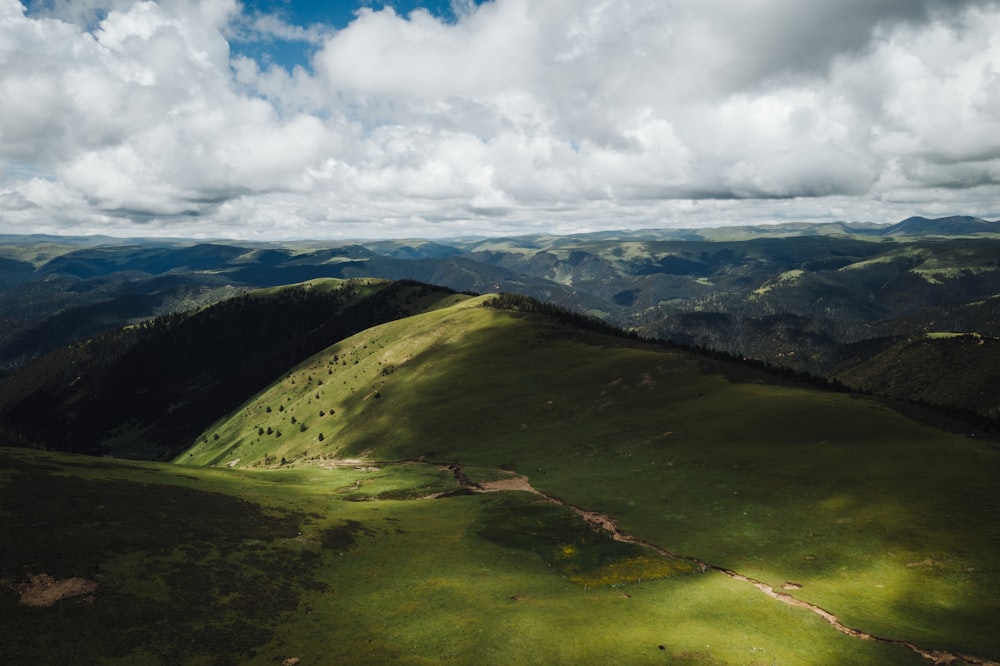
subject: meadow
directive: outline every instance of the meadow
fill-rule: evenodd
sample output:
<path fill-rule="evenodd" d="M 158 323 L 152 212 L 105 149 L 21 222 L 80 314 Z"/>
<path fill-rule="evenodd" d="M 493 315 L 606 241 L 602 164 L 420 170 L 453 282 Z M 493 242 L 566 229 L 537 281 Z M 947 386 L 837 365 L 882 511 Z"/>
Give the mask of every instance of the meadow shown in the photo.
<path fill-rule="evenodd" d="M 7 588 L 0 597 L 0 657 L 42 663 L 140 663 L 273 664 L 296 658 L 302 663 L 672 663 L 921 663 L 908 651 L 842 636 L 812 614 L 776 603 L 752 587 L 719 574 L 684 571 L 642 582 L 589 585 L 573 578 L 556 559 L 580 557 L 584 573 L 635 557 L 635 552 L 615 552 L 614 542 L 590 531 L 579 518 L 521 492 L 419 499 L 426 491 L 445 492 L 456 488 L 452 473 L 423 464 L 241 471 L 116 462 L 3 449 L 3 579 Z M 83 576 L 99 585 L 93 595 L 64 599 L 49 608 L 19 605 L 13 583 L 31 572 L 57 577 Z M 410 490 L 414 499 L 378 499 Z"/>

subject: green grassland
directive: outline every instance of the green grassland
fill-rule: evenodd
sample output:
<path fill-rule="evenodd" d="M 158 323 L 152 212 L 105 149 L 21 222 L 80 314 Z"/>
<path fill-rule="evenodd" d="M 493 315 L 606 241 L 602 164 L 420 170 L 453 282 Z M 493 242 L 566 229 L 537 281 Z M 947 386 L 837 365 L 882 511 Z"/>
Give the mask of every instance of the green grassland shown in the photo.
<path fill-rule="evenodd" d="M 0 657 L 6 662 L 97 664 L 277 664 L 296 656 L 301 663 L 504 664 L 599 663 L 670 664 L 916 664 L 922 661 L 907 650 L 841 636 L 812 614 L 776 603 L 751 587 L 716 573 L 686 573 L 628 585 L 587 587 L 573 582 L 555 565 L 551 546 L 571 547 L 594 563 L 621 561 L 632 553 L 614 553 L 614 544 L 588 531 L 573 515 L 536 502 L 523 492 L 417 499 L 425 491 L 454 489 L 451 473 L 423 464 L 251 471 L 173 466 L 0 449 L 0 535 L 5 543 L 0 555 Z M 61 577 L 82 576 L 100 585 L 90 597 L 65 599 L 48 608 L 20 606 L 11 586 L 33 572 Z M 412 490 L 411 499 L 383 499 L 387 492 L 403 495 Z"/>
<path fill-rule="evenodd" d="M 794 596 L 835 613 L 847 626 L 926 647 L 1000 660 L 996 619 L 1000 604 L 1000 493 L 994 484 L 1000 461 L 995 446 L 920 425 L 872 400 L 769 383 L 733 365 L 566 326 L 547 317 L 482 308 L 487 296 L 370 329 L 310 358 L 204 433 L 177 463 L 231 467 L 231 475 L 317 475 L 339 458 L 400 463 L 380 467 L 407 476 L 427 465 L 462 463 L 473 480 L 493 478 L 507 470 L 526 475 L 537 490 L 616 519 L 621 531 L 688 557 L 745 574 L 774 587 L 795 583 Z M 339 507 L 346 519 L 364 521 L 362 513 L 376 506 L 424 535 L 384 534 L 362 542 L 369 593 L 348 607 L 332 603 L 322 611 L 332 624 L 343 612 L 356 624 L 336 655 L 358 655 L 360 635 L 380 646 L 379 659 L 406 662 L 554 663 L 586 660 L 649 663 L 918 663 L 922 660 L 903 649 L 844 637 L 809 612 L 783 605 L 750 586 L 710 571 L 704 575 L 626 553 L 591 553 L 581 570 L 559 561 L 558 516 L 506 495 L 459 496 L 438 500 L 395 499 L 399 494 Z M 622 580 L 609 573 L 635 563 L 625 588 L 589 584 Z M 503 532 L 487 526 L 534 521 L 544 528 Z M 433 488 L 424 475 L 417 483 L 420 494 Z M 446 532 L 440 551 L 428 545 Z M 538 578 L 519 579 L 529 568 Z"/>

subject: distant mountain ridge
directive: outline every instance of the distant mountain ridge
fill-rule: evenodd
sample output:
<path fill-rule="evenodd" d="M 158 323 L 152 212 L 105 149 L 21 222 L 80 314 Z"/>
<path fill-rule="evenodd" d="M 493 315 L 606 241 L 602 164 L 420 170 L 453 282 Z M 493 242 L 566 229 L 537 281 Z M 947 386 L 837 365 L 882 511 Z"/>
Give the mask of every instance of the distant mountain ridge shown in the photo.
<path fill-rule="evenodd" d="M 906 219 L 884 230 L 879 234 L 887 237 L 902 236 L 918 236 L 939 235 L 943 236 L 987 234 L 1000 234 L 1000 221 L 993 222 L 970 216 L 954 216 L 932 219 L 915 216 Z"/>
<path fill-rule="evenodd" d="M 600 319 L 641 335 L 719 351 L 829 378 L 844 357 L 845 347 L 875 340 L 950 331 L 1000 338 L 1000 223 L 964 216 L 935 219 L 912 217 L 893 225 L 847 222 L 601 232 L 570 235 L 539 234 L 514 238 L 410 239 L 334 243 L 315 241 L 258 243 L 36 238 L 0 238 L 0 372 L 8 372 L 40 354 L 117 327 L 222 301 L 252 290 L 323 278 L 413 280 L 462 292 L 522 294 Z"/>

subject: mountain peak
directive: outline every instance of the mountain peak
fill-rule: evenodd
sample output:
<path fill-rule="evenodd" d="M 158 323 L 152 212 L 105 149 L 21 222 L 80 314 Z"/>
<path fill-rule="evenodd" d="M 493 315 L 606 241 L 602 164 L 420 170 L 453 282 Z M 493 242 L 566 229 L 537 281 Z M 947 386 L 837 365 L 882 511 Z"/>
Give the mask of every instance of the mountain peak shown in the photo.
<path fill-rule="evenodd" d="M 991 222 L 977 217 L 956 215 L 933 219 L 920 216 L 912 216 L 886 229 L 882 234 L 886 236 L 942 235 L 963 235 L 985 233 L 1000 233 L 1000 222 Z"/>

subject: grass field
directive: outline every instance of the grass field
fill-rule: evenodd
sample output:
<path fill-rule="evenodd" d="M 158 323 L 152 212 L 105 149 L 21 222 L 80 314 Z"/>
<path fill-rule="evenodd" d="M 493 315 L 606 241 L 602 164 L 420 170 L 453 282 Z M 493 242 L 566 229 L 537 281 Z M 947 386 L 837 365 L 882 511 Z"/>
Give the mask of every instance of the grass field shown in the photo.
<path fill-rule="evenodd" d="M 5 545 L 0 573 L 7 587 L 0 595 L 0 659 L 41 663 L 278 663 L 295 656 L 304 664 L 357 663 L 454 663 L 843 664 L 921 663 L 920 659 L 900 648 L 855 640 L 836 633 L 814 615 L 776 603 L 749 586 L 716 573 L 681 573 L 640 583 L 591 587 L 574 582 L 553 563 L 551 547 L 564 540 L 589 561 L 582 568 L 634 554 L 613 552 L 613 543 L 590 532 L 578 518 L 520 492 L 416 499 L 425 492 L 455 489 L 449 471 L 415 464 L 354 468 L 239 471 L 118 462 L 2 449 L 2 535 Z M 31 608 L 18 604 L 12 587 L 30 573 L 85 577 L 99 584 L 93 596 L 62 599 L 51 607 Z M 372 499 L 410 491 L 414 499 Z"/>
<path fill-rule="evenodd" d="M 317 354 L 210 429 L 172 466 L 0 450 L 0 539 L 5 545 L 0 563 L 0 656 L 53 663 L 82 653 L 96 663 L 278 663 L 296 656 L 302 663 L 504 664 L 601 663 L 658 664 L 928 664 L 907 648 L 845 636 L 810 610 L 787 605 L 712 567 L 735 571 L 835 614 L 846 626 L 924 647 L 1000 661 L 1000 493 L 995 486 L 1000 459 L 994 445 L 930 429 L 873 401 L 763 382 L 745 371 L 678 352 L 565 327 L 546 318 L 480 308 L 481 299 L 468 299 L 434 312 L 371 329 Z M 15 593 L 31 573 L 94 580 L 98 591 L 44 608 L 23 607 Z M 536 490 L 561 500 L 561 505 L 522 491 L 477 494 L 461 487 L 448 464 L 461 464 L 471 484 L 524 475 Z M 570 506 L 603 513 L 624 533 L 681 555 L 674 559 L 592 530 Z"/>

